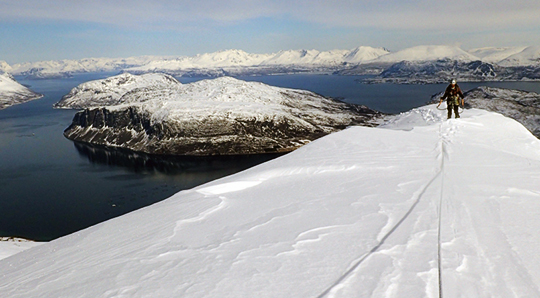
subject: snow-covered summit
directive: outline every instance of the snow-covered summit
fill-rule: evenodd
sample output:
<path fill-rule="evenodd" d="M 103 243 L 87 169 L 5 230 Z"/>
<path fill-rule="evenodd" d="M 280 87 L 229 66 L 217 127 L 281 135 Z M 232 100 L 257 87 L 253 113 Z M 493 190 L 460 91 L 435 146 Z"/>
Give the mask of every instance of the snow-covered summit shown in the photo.
<path fill-rule="evenodd" d="M 129 103 L 135 100 L 133 97 L 127 98 L 122 97 L 130 92 L 154 89 L 170 89 L 174 90 L 183 85 L 173 77 L 169 75 L 157 73 L 152 73 L 140 75 L 133 75 L 128 73 L 124 73 L 106 79 L 96 80 L 83 83 L 73 89 L 54 105 L 55 108 L 68 108 L 79 109 L 94 106 L 108 106 Z M 144 97 L 138 97 L 135 101 L 144 101 L 149 99 Z"/>
<path fill-rule="evenodd" d="M 0 60 L 0 74 L 9 73 L 12 71 L 12 67 L 6 62 L 2 60 Z"/>
<path fill-rule="evenodd" d="M 320 139 L 287 155 L 240 173 L 179 193 L 164 201 L 17 254 L 0 262 L 0 297 L 12 297 L 358 297 L 540 297 L 540 256 L 538 252 L 540 220 L 540 185 L 537 178 L 540 165 L 540 142 L 518 123 L 499 114 L 473 109 L 467 110 L 459 120 L 442 121 L 444 112 L 432 105 L 401 114 L 386 128 L 353 127 Z"/>

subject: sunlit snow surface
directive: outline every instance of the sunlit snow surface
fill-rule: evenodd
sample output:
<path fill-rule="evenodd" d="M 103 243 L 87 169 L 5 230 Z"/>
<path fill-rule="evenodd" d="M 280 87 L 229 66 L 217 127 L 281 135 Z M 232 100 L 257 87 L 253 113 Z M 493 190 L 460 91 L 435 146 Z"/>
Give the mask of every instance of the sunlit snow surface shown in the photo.
<path fill-rule="evenodd" d="M 177 194 L 167 200 L 23 252 L 0 261 L 0 297 L 441 297 L 540 297 L 540 182 L 540 142 L 518 123 L 498 114 L 473 109 L 464 111 L 461 119 L 443 120 L 444 113 L 431 105 L 398 116 L 383 128 L 353 127 L 317 140 L 285 156 L 243 172 Z"/>

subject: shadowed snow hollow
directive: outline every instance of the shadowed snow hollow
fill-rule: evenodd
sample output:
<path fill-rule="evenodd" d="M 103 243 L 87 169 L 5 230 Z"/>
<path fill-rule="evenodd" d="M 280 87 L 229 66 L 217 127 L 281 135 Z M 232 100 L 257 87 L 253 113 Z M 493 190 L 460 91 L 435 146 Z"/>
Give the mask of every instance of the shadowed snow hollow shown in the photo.
<path fill-rule="evenodd" d="M 287 155 L 237 174 L 179 193 L 164 201 L 26 251 L 0 261 L 0 297 L 384 297 L 540 297 L 540 256 L 538 247 L 540 242 L 540 141 L 515 121 L 495 113 L 474 109 L 466 110 L 460 120 L 443 120 L 445 111 L 437 111 L 433 105 L 401 114 L 383 128 L 353 127 L 317 140 Z"/>

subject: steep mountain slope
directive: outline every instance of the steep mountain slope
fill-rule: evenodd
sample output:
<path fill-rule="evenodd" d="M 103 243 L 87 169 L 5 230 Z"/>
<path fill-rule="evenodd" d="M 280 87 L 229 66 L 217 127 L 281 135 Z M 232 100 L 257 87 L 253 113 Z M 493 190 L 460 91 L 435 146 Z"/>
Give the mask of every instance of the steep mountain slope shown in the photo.
<path fill-rule="evenodd" d="M 380 114 L 363 106 L 358 106 L 336 101 L 307 91 L 273 87 L 260 83 L 243 81 L 228 77 L 201 81 L 179 86 L 167 76 L 159 75 L 166 83 L 152 85 L 136 83 L 130 85 L 114 83 L 134 76 L 122 75 L 116 77 L 81 85 L 73 90 L 59 105 L 66 107 L 88 107 L 103 106 L 103 102 L 111 102 L 110 106 L 85 110 L 76 114 L 72 123 L 63 134 L 68 138 L 77 141 L 129 149 L 154 154 L 195 155 L 223 155 L 248 154 L 290 151 L 324 135 L 358 124 L 373 126 Z M 143 78 L 131 81 L 141 82 Z"/>
<path fill-rule="evenodd" d="M 399 115 L 383 128 L 355 127 L 320 139 L 294 152 L 246 171 L 179 193 L 164 201 L 29 250 L 0 261 L 0 296 L 7 297 L 397 297 L 539 297 L 540 276 L 538 246 L 540 242 L 540 187 L 538 183 L 540 163 L 540 142 L 518 123 L 495 113 L 471 109 L 458 120 L 442 121 L 442 113 L 432 105 Z"/>

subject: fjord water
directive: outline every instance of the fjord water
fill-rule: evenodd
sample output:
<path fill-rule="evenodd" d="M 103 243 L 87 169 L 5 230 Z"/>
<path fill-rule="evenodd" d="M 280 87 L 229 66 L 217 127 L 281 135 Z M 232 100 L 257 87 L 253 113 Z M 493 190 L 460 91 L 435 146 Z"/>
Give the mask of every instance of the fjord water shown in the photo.
<path fill-rule="evenodd" d="M 237 172 L 276 157 L 271 155 L 199 158 L 165 157 L 161 158 L 120 150 L 113 150 L 73 143 L 62 136 L 63 130 L 71 123 L 75 110 L 52 110 L 52 104 L 56 102 L 72 88 L 85 81 L 107 77 L 112 73 L 78 75 L 67 79 L 41 80 L 25 80 L 17 78 L 19 82 L 29 86 L 32 90 L 45 95 L 42 99 L 11 107 L 0 111 L 0 211 L 0 236 L 15 236 L 38 240 L 51 240 L 164 199 L 179 191 Z M 366 85 L 356 82 L 360 77 L 351 77 L 320 75 L 286 75 L 280 76 L 239 77 L 244 80 L 259 81 L 276 86 L 311 90 L 323 95 L 341 99 L 347 102 L 366 105 L 371 108 L 388 113 L 399 113 L 425 104 L 432 94 L 444 90 L 445 85 Z M 481 84 L 460 84 L 464 90 L 480 85 L 496 86 L 540 92 L 540 83 L 485 83 Z M 183 84 L 200 79 L 181 78 Z"/>

